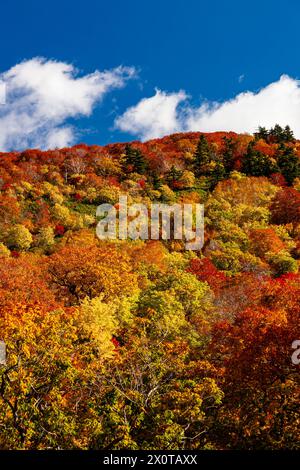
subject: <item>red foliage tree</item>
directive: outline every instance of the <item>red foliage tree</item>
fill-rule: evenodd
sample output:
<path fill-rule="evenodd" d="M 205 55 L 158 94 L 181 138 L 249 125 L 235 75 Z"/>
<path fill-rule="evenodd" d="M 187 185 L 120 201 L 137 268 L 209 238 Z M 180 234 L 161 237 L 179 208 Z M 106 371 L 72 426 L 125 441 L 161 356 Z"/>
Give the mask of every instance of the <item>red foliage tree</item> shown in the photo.
<path fill-rule="evenodd" d="M 287 187 L 278 192 L 275 197 L 270 207 L 271 212 L 272 216 L 272 222 L 276 224 L 287 224 L 291 223 L 295 225 L 300 222 L 300 192 L 293 188 Z"/>
<path fill-rule="evenodd" d="M 190 261 L 187 271 L 195 275 L 199 281 L 207 282 L 211 286 L 213 290 L 217 290 L 225 286 L 226 282 L 226 275 L 217 269 L 213 264 L 208 258 L 198 259 L 200 258 L 195 258 Z"/>

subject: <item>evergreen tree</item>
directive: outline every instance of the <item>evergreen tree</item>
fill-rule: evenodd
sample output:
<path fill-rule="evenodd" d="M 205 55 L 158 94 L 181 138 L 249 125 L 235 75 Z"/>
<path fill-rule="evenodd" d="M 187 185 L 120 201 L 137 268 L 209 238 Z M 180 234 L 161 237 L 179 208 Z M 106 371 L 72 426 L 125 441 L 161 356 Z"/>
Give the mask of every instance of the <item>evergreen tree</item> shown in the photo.
<path fill-rule="evenodd" d="M 182 171 L 178 169 L 173 165 L 169 171 L 166 176 L 166 180 L 168 183 L 172 188 L 175 187 L 177 182 L 178 182 L 181 177 L 183 173 Z"/>
<path fill-rule="evenodd" d="M 275 142 L 279 142 L 277 143 L 284 141 L 284 129 L 279 125 L 277 124 L 274 126 L 275 127 L 270 129 L 269 134 L 271 136 L 274 138 Z"/>
<path fill-rule="evenodd" d="M 206 172 L 206 167 L 210 162 L 212 158 L 212 152 L 205 136 L 205 135 L 201 134 L 198 142 L 196 150 L 194 156 L 194 163 L 193 161 L 194 173 L 197 178 Z"/>
<path fill-rule="evenodd" d="M 283 128 L 279 125 L 277 124 L 269 131 L 269 135 L 272 136 L 275 141 L 275 142 L 279 143 L 290 142 L 294 142 L 295 140 L 293 132 L 288 124 L 285 128 Z"/>
<path fill-rule="evenodd" d="M 148 166 L 146 161 L 140 150 L 132 147 L 130 144 L 126 144 L 125 149 L 125 156 L 123 160 L 123 168 L 126 173 L 133 172 L 139 173 L 140 174 L 144 174 L 146 171 Z"/>
<path fill-rule="evenodd" d="M 151 171 L 149 174 L 149 178 L 148 178 L 154 190 L 159 190 L 161 187 L 163 183 L 161 178 L 156 171 Z"/>
<path fill-rule="evenodd" d="M 282 174 L 289 185 L 293 183 L 294 179 L 300 176 L 300 161 L 293 148 L 284 144 L 281 144 L 278 149 L 277 156 L 277 160 L 279 168 Z"/>
<path fill-rule="evenodd" d="M 294 142 L 295 140 L 293 132 L 290 127 L 290 126 L 287 125 L 284 130 L 284 138 L 285 142 Z"/>
<path fill-rule="evenodd" d="M 262 139 L 268 142 L 269 132 L 265 127 L 259 126 L 258 129 L 259 130 L 255 133 L 254 134 L 256 140 Z"/>
<path fill-rule="evenodd" d="M 264 127 L 259 126 L 258 130 L 255 134 L 254 132 L 255 140 L 263 139 L 267 142 L 274 142 L 278 143 L 289 142 L 294 142 L 295 140 L 293 132 L 288 124 L 285 128 L 283 128 L 279 125 L 277 123 L 274 127 L 269 130 L 268 130 Z"/>
<path fill-rule="evenodd" d="M 277 173 L 278 169 L 276 164 L 270 157 L 255 149 L 255 142 L 253 141 L 249 143 L 246 155 L 244 156 L 242 164 L 242 171 L 246 174 L 252 176 L 268 176 L 273 173 Z"/>
<path fill-rule="evenodd" d="M 226 135 L 223 139 L 225 146 L 223 153 L 223 164 L 226 176 L 227 175 L 234 169 L 234 153 L 236 146 L 236 144 L 232 138 L 227 138 Z"/>
<path fill-rule="evenodd" d="M 215 188 L 219 181 L 220 181 L 225 178 L 226 174 L 226 171 L 223 163 L 219 161 L 217 161 L 215 166 L 211 173 L 211 175 L 209 179 L 209 183 L 210 187 L 211 190 Z"/>

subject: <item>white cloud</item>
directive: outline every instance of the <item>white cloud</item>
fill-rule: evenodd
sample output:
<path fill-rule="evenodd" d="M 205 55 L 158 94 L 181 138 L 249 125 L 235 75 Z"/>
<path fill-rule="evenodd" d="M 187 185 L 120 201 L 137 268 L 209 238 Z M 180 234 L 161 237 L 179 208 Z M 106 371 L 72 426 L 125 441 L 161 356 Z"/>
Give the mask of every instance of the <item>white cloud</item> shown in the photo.
<path fill-rule="evenodd" d="M 294 131 L 296 137 L 300 138 L 300 81 L 283 74 L 280 79 L 257 92 L 248 91 L 240 94 L 231 100 L 222 103 L 212 102 L 205 102 L 199 107 L 192 107 L 187 101 L 187 96 L 184 91 L 169 94 L 158 90 L 153 97 L 142 99 L 137 105 L 130 108 L 121 116 L 116 119 L 115 124 L 120 130 L 128 132 L 138 136 L 144 140 L 156 137 L 160 137 L 171 132 L 198 131 L 206 132 L 215 131 L 232 131 L 253 133 L 259 125 L 267 127 L 272 127 L 277 123 L 282 126 L 289 125 Z"/>
<path fill-rule="evenodd" d="M 67 147 L 65 146 L 70 146 L 74 141 L 74 132 L 73 128 L 69 126 L 70 127 L 64 127 L 56 128 L 48 132 L 45 142 L 44 147 L 49 149 Z"/>
<path fill-rule="evenodd" d="M 144 98 L 135 106 L 128 108 L 124 114 L 115 120 L 115 127 L 125 132 L 138 135 L 143 140 L 159 137 L 176 131 L 179 125 L 181 118 L 178 109 L 178 105 L 186 100 L 187 96 L 183 90 L 176 93 L 166 93 L 156 89 L 155 95 L 149 98 Z"/>
<path fill-rule="evenodd" d="M 73 127 L 64 125 L 67 119 L 82 116 L 89 116 L 97 102 L 101 101 L 105 94 L 113 89 L 123 87 L 126 81 L 135 75 L 135 69 L 131 67 L 118 67 L 112 70 L 96 71 L 88 75 L 78 77 L 78 72 L 73 65 L 42 58 L 35 58 L 18 64 L 0 75 L 0 80 L 6 84 L 6 104 L 0 106 L 0 150 L 21 149 L 28 147 L 52 148 L 58 146 L 69 145 L 74 142 L 75 131 Z"/>

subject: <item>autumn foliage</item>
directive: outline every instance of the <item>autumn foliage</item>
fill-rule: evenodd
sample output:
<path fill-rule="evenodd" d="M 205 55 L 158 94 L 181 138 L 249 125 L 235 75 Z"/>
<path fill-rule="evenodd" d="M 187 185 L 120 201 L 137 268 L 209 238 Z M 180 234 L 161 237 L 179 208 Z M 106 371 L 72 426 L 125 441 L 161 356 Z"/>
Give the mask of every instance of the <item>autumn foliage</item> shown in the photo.
<path fill-rule="evenodd" d="M 300 291 L 299 263 L 300 255 L 300 144 L 288 129 L 275 128 L 270 130 L 260 129 L 254 136 L 220 132 L 208 134 L 193 133 L 177 134 L 143 143 L 78 146 L 44 152 L 34 149 L 0 154 L 0 339 L 6 343 L 7 363 L 0 365 L 0 449 L 295 449 L 299 449 L 299 367 L 291 362 L 293 340 L 299 339 Z M 96 207 L 103 202 L 117 207 L 121 194 L 126 194 L 130 203 L 203 203 L 205 207 L 205 240 L 201 251 L 189 252 L 179 240 L 122 240 L 100 241 L 96 236 Z"/>

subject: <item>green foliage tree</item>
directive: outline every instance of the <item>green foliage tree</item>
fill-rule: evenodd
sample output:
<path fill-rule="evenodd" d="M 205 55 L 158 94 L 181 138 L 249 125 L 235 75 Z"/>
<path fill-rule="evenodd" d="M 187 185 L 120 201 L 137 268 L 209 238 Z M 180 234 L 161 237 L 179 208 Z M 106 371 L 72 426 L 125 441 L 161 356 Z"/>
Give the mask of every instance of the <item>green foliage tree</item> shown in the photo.
<path fill-rule="evenodd" d="M 294 136 L 292 131 L 288 125 L 284 128 L 283 129 L 280 125 L 276 124 L 273 129 L 272 127 L 269 132 L 269 136 L 274 138 L 276 142 L 281 143 L 286 142 L 290 142 L 294 141 Z"/>
<path fill-rule="evenodd" d="M 277 169 L 276 164 L 270 157 L 255 149 L 255 142 L 251 141 L 248 146 L 246 155 L 244 157 L 242 164 L 242 170 L 245 174 L 253 176 L 268 176 L 273 173 L 275 173 Z"/>
<path fill-rule="evenodd" d="M 218 183 L 220 181 L 224 179 L 225 177 L 226 171 L 223 163 L 219 161 L 217 161 L 214 166 L 212 170 L 211 169 L 211 174 L 209 179 L 210 189 L 214 189 Z"/>
<path fill-rule="evenodd" d="M 200 175 L 205 174 L 207 166 L 210 162 L 212 158 L 212 152 L 207 140 L 204 134 L 201 134 L 194 154 L 193 161 L 193 167 L 196 178 L 197 177 L 202 176 Z"/>
<path fill-rule="evenodd" d="M 156 171 L 150 171 L 149 175 L 149 179 L 150 183 L 152 186 L 154 190 L 159 190 L 161 187 L 163 183 L 162 179 Z"/>
<path fill-rule="evenodd" d="M 286 251 L 282 251 L 278 253 L 273 253 L 267 254 L 268 260 L 271 266 L 274 270 L 274 272 L 276 276 L 280 276 L 287 273 L 296 273 L 298 270 L 298 264 L 296 260 L 287 252 Z"/>
<path fill-rule="evenodd" d="M 289 125 L 288 125 L 283 128 L 279 125 L 277 123 L 274 127 L 269 130 L 268 130 L 264 127 L 259 126 L 258 131 L 254 133 L 256 140 L 262 139 L 266 141 L 267 142 L 285 143 L 290 142 L 294 142 L 295 140 L 293 132 L 290 127 Z"/>
<path fill-rule="evenodd" d="M 171 169 L 167 173 L 165 178 L 167 183 L 168 183 L 171 188 L 175 189 L 178 184 L 180 179 L 182 176 L 183 172 L 179 169 L 172 165 Z"/>
<path fill-rule="evenodd" d="M 123 159 L 123 168 L 126 173 L 130 173 L 135 172 L 135 173 L 144 174 L 146 171 L 148 167 L 146 160 L 142 153 L 139 149 L 135 148 L 128 144 L 126 144 L 125 149 L 125 155 Z"/>
<path fill-rule="evenodd" d="M 225 174 L 227 175 L 232 171 L 234 170 L 234 152 L 236 148 L 236 144 L 234 140 L 231 137 L 229 138 L 225 136 L 223 139 L 224 144 L 223 157 L 223 167 L 224 165 Z"/>
<path fill-rule="evenodd" d="M 28 250 L 30 247 L 32 243 L 33 239 L 31 234 L 29 230 L 24 225 L 20 224 L 16 224 L 16 225 L 12 227 L 9 233 L 8 241 L 8 245 L 12 248 L 15 248 L 19 250 Z"/>
<path fill-rule="evenodd" d="M 282 174 L 290 186 L 293 183 L 294 179 L 300 176 L 300 160 L 292 147 L 284 144 L 280 144 L 277 151 L 277 158 L 278 166 Z"/>
<path fill-rule="evenodd" d="M 266 128 L 266 127 L 259 126 L 258 129 L 258 131 L 254 133 L 256 140 L 262 139 L 266 141 L 267 141 L 269 136 L 269 132 Z"/>

